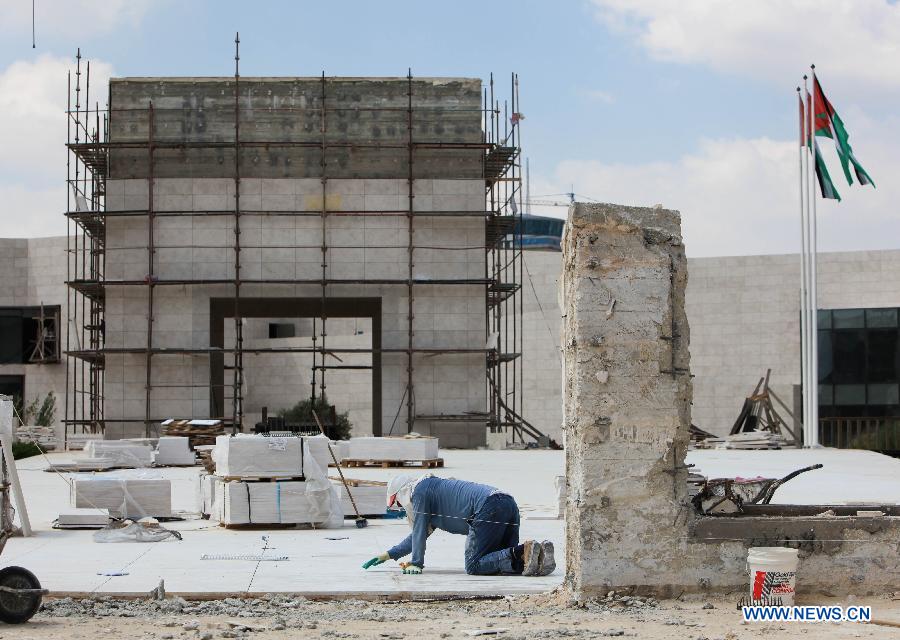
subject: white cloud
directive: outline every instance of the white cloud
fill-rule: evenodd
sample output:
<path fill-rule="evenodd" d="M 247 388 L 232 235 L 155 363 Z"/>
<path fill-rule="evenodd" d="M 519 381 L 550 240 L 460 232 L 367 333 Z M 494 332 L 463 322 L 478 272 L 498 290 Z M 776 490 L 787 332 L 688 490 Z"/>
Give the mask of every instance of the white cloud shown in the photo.
<path fill-rule="evenodd" d="M 87 38 L 93 35 L 106 33 L 121 25 L 137 26 L 151 7 L 160 4 L 161 0 L 37 0 L 34 6 L 35 12 L 34 20 L 37 40 L 40 45 L 44 37 L 56 35 L 67 35 L 77 38 Z M 0 6 L 0 32 L 7 33 L 21 32 L 25 30 L 30 34 L 32 23 L 32 3 L 26 0 L 4 0 Z"/>
<path fill-rule="evenodd" d="M 62 213 L 65 208 L 65 189 L 62 185 L 66 175 L 66 72 L 74 67 L 73 61 L 44 54 L 32 62 L 18 61 L 0 71 L 0 138 L 3 142 L 3 152 L 0 157 L 0 213 L 5 221 L 17 220 L 15 233 L 8 229 L 3 235 L 26 236 L 65 233 L 65 223 Z M 112 67 L 103 61 L 91 61 L 91 108 L 98 102 L 103 109 Z"/>
<path fill-rule="evenodd" d="M 599 90 L 587 90 L 583 92 L 585 96 L 592 101 L 604 104 L 613 104 L 615 101 L 615 96 L 607 91 Z"/>
<path fill-rule="evenodd" d="M 67 235 L 67 223 L 63 213 L 66 207 L 66 190 L 63 184 L 34 188 L 27 188 L 19 184 L 0 183 L 0 219 L 3 223 L 2 237 L 22 238 Z"/>
<path fill-rule="evenodd" d="M 658 204 L 681 211 L 685 243 L 689 256 L 715 256 L 795 252 L 799 250 L 798 173 L 798 147 L 794 141 L 737 138 L 700 141 L 698 152 L 682 156 L 677 161 L 638 164 L 568 161 L 559 163 L 550 177 L 536 180 L 531 189 L 536 192 L 561 192 L 573 183 L 576 191 L 603 201 L 635 206 L 651 206 Z M 894 214 L 894 203 L 900 199 L 900 186 L 893 185 L 890 178 L 900 172 L 900 162 L 889 145 L 900 136 L 900 121 L 881 125 L 884 142 L 858 155 L 878 185 L 878 189 L 847 186 L 831 149 L 823 149 L 834 181 L 844 200 L 841 204 L 818 200 L 820 251 L 896 248 L 896 238 L 900 237 L 900 219 Z M 565 210 L 535 207 L 533 212 L 563 217 Z"/>
<path fill-rule="evenodd" d="M 656 59 L 678 63 L 700 64 L 722 72 L 754 76 L 791 87 L 813 61 L 828 78 L 826 88 L 836 83 L 843 88 L 879 88 L 900 89 L 900 21 L 900 5 L 882 0 L 769 0 L 591 0 L 599 20 L 612 29 L 629 34 Z"/>

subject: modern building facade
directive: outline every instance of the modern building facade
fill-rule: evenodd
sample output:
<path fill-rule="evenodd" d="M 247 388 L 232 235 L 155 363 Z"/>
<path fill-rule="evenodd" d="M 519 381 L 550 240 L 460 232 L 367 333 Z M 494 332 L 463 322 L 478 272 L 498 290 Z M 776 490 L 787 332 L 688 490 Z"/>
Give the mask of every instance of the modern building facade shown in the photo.
<path fill-rule="evenodd" d="M 799 255 L 765 255 L 690 259 L 686 303 L 690 327 L 691 368 L 694 379 L 692 422 L 703 429 L 718 434 L 728 434 L 744 401 L 767 370 L 771 369 L 770 386 L 799 417 L 800 356 Z M 897 399 L 900 374 L 897 309 L 900 304 L 900 251 L 867 251 L 818 254 L 820 419 L 856 417 L 900 417 Z M 560 270 L 560 253 L 548 251 L 526 251 L 524 292 L 525 370 L 525 412 L 538 428 L 557 438 L 559 433 L 561 396 L 557 338 L 559 323 L 556 285 Z"/>

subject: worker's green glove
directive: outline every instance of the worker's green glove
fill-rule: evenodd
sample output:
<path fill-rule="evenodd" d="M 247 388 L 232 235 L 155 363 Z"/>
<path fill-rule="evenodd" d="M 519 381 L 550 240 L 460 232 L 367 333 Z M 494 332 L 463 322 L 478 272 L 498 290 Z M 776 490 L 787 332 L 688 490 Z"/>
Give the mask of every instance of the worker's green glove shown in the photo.
<path fill-rule="evenodd" d="M 420 575 L 422 572 L 422 568 L 412 564 L 410 564 L 403 568 L 402 573 L 410 575 Z"/>
<path fill-rule="evenodd" d="M 390 558 L 389 554 L 385 552 L 365 562 L 362 566 L 363 569 L 368 569 L 374 566 L 380 565 L 385 562 Z"/>

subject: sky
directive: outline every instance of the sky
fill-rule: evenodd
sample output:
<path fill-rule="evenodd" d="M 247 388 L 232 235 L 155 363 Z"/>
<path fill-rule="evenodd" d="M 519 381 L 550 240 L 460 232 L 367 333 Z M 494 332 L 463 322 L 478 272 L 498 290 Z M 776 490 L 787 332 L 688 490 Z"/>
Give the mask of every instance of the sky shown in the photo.
<path fill-rule="evenodd" d="M 660 205 L 681 211 L 686 251 L 692 257 L 797 252 L 800 241 L 796 88 L 813 62 L 825 91 L 849 130 L 855 155 L 872 177 L 878 188 L 846 184 L 830 141 L 819 139 L 843 203 L 818 202 L 820 251 L 900 249 L 900 180 L 900 4 L 886 0 L 516 0 L 456 0 L 450 3 L 418 0 L 315 2 L 304 0 L 34 0 L 36 47 L 32 48 L 32 0 L 0 0 L 0 237 L 27 237 L 65 234 L 66 75 L 78 47 L 92 66 L 92 102 L 105 94 L 101 87 L 109 76 L 209 76 L 234 74 L 234 32 L 241 37 L 242 76 L 405 75 L 487 77 L 492 71 L 503 94 L 513 71 L 520 75 L 523 153 L 529 160 L 532 198 L 560 202 L 571 189 L 585 199 L 631 205 Z M 532 212 L 564 218 L 565 207 L 534 206 Z"/>

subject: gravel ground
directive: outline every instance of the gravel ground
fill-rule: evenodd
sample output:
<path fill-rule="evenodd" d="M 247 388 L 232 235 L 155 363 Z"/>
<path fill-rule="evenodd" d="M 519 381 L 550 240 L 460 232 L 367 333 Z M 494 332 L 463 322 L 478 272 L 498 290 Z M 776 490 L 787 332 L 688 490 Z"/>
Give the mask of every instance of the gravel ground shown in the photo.
<path fill-rule="evenodd" d="M 900 633 L 897 627 L 854 623 L 742 623 L 733 598 L 671 600 L 659 602 L 653 599 L 620 595 L 577 605 L 558 593 L 543 596 L 509 597 L 492 600 L 388 603 L 353 600 L 318 602 L 278 595 L 260 599 L 235 599 L 189 602 L 177 597 L 163 600 L 117 600 L 113 598 L 47 600 L 40 611 L 26 626 L 0 626 L 0 638 L 63 640 L 129 638 L 157 638 L 161 640 L 207 640 L 235 638 L 258 640 L 298 638 L 346 638 L 385 639 L 462 638 L 474 636 L 475 631 L 508 640 L 613 637 L 694 640 L 734 640 L 777 635 L 781 638 L 827 639 L 853 637 L 896 639 Z M 876 618 L 900 622 L 900 593 L 897 598 L 859 599 L 851 604 L 870 604 Z M 833 600 L 820 600 L 804 604 L 841 604 Z"/>

